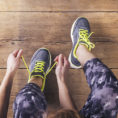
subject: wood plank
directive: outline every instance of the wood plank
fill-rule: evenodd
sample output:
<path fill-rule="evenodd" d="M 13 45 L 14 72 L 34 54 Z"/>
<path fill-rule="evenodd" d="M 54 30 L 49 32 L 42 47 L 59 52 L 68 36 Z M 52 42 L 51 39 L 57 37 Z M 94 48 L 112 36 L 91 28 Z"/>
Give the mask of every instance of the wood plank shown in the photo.
<path fill-rule="evenodd" d="M 78 17 L 84 16 L 82 17 L 87 17 L 90 22 L 91 26 L 91 31 L 95 32 L 93 39 L 95 41 L 118 41 L 117 39 L 118 23 L 117 13 L 79 13 L 81 12 L 77 13 L 76 12 L 72 13 L 53 13 L 49 14 L 47 13 L 43 14 L 35 13 L 26 13 L 20 14 L 20 24 L 19 26 L 21 30 L 20 33 L 22 37 L 26 37 L 33 38 L 33 40 L 37 39 L 37 38 L 41 40 L 42 41 L 48 42 L 50 41 L 54 42 L 54 41 L 58 42 L 63 41 L 67 41 L 67 39 L 70 39 L 70 31 L 72 24 L 77 17 L 80 16 Z M 46 33 L 46 37 L 45 35 Z"/>
<path fill-rule="evenodd" d="M 81 16 L 86 16 L 89 20 L 93 31 L 97 32 L 96 33 L 93 38 L 92 41 L 97 42 L 96 45 L 96 49 L 92 51 L 98 56 L 98 57 L 102 59 L 104 63 L 108 65 L 111 68 L 117 68 L 118 66 L 117 55 L 117 47 L 118 38 L 117 40 L 118 33 L 117 35 L 118 30 L 117 13 L 103 13 L 99 12 L 95 13 L 82 13 L 78 12 L 70 13 L 35 13 L 37 12 L 31 13 L 17 12 L 13 13 L 3 12 L 0 15 L 1 22 L 0 23 L 1 28 L 0 29 L 0 49 L 1 47 L 0 54 L 2 55 L 0 58 L 0 68 L 5 68 L 6 66 L 6 62 L 8 54 L 14 49 L 17 48 L 23 48 L 24 50 L 24 55 L 28 64 L 29 64 L 31 58 L 34 51 L 43 46 L 49 48 L 53 55 L 53 57 L 63 52 L 66 56 L 68 56 L 71 48 L 70 29 L 73 22 L 76 17 Z M 99 41 L 105 41 L 105 43 L 101 42 Z M 25 66 L 20 66 L 23 67 Z"/>
<path fill-rule="evenodd" d="M 0 41 L 19 40 L 31 40 L 35 42 L 35 41 L 46 42 L 66 42 L 70 40 L 70 31 L 72 24 L 76 18 L 80 16 L 87 17 L 90 23 L 91 27 L 91 31 L 95 32 L 92 39 L 94 41 L 117 41 L 118 43 L 118 33 L 117 35 L 118 29 L 118 13 L 109 13 L 111 12 L 105 13 L 101 12 L 91 13 L 82 12 L 64 13 L 48 13 L 26 12 L 1 12 L 0 15 L 0 21 L 1 19 L 0 26 L 1 26 L 0 31 Z"/>
<path fill-rule="evenodd" d="M 49 49 L 52 55 L 52 62 L 53 60 L 58 54 L 62 53 L 68 57 L 69 54 L 72 46 L 72 42 L 70 41 L 71 42 L 59 43 L 39 43 L 30 41 L 26 40 L 27 41 L 12 41 L 1 43 L 0 41 L 1 49 L 0 47 L 1 51 L 0 49 L 0 55 L 3 55 L 1 56 L 0 57 L 0 68 L 6 68 L 6 64 L 7 58 L 10 52 L 17 48 L 22 48 L 24 50 L 24 54 L 23 54 L 26 61 L 28 65 L 30 64 L 30 60 L 34 52 L 39 48 L 44 47 Z M 110 68 L 118 68 L 118 43 L 114 42 L 96 42 L 95 45 L 96 43 L 96 48 L 92 51 L 96 56 L 96 57 L 100 58 L 103 62 L 104 63 Z M 22 62 L 20 68 L 25 68 L 24 64 Z"/>
<path fill-rule="evenodd" d="M 118 11 L 118 9 L 117 4 L 118 6 L 118 1 L 116 0 L 99 0 L 97 1 L 93 0 L 89 1 L 85 0 L 63 0 L 65 1 L 61 0 L 52 0 L 48 1 L 42 0 L 35 0 L 35 2 L 32 0 L 9 0 L 11 1 L 7 0 L 1 0 L 0 3 L 0 11 Z"/>

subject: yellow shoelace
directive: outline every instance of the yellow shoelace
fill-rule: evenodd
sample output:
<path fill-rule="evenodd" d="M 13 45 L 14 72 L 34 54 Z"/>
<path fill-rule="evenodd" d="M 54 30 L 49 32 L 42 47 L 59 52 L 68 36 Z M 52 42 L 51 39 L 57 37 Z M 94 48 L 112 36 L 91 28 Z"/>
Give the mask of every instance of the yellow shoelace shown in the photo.
<path fill-rule="evenodd" d="M 88 46 L 87 47 L 89 50 L 90 52 L 92 48 L 95 48 L 95 44 L 92 43 L 92 41 L 91 43 L 89 39 L 90 37 L 93 33 L 92 31 L 88 36 L 88 30 L 80 29 L 79 34 L 80 38 L 79 36 L 79 42 L 83 42 L 82 41 L 86 43 Z"/>
<path fill-rule="evenodd" d="M 33 70 L 33 72 L 40 72 L 44 73 L 44 66 L 45 62 L 41 61 L 37 61 Z"/>
<path fill-rule="evenodd" d="M 76 51 L 80 43 L 84 45 L 88 48 L 88 49 L 90 52 L 92 48 L 95 48 L 95 44 L 92 43 L 92 41 L 91 43 L 89 39 L 90 37 L 93 33 L 92 31 L 88 36 L 88 30 L 80 29 L 79 34 L 79 38 L 77 43 L 73 52 L 75 58 L 76 57 L 77 59 L 76 52 Z"/>
<path fill-rule="evenodd" d="M 47 73 L 44 73 L 44 66 L 45 62 L 41 61 L 39 63 L 38 61 L 35 65 L 33 72 L 43 72 L 44 76 L 44 77 L 41 76 L 42 80 L 43 78 L 43 83 L 42 86 L 41 91 L 43 91 L 45 86 L 46 77 L 52 70 L 57 63 L 56 61 L 48 71 Z M 30 79 L 31 72 L 30 72 L 25 60 L 23 56 L 22 55 L 22 59 L 27 70 L 29 75 L 29 79 L 28 82 Z"/>

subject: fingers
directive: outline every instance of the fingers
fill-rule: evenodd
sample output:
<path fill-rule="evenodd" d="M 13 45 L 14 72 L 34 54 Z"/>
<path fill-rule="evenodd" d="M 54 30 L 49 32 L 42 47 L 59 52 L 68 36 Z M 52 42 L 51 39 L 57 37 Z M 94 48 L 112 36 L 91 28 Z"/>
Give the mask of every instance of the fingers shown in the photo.
<path fill-rule="evenodd" d="M 12 52 L 12 53 L 15 57 L 20 58 L 22 56 L 23 50 L 21 49 L 19 50 L 17 49 Z"/>
<path fill-rule="evenodd" d="M 58 62 L 59 55 L 55 57 L 54 61 L 57 61 Z"/>
<path fill-rule="evenodd" d="M 69 67 L 70 64 L 69 63 L 66 57 L 64 57 L 64 67 Z"/>
<path fill-rule="evenodd" d="M 12 54 L 16 57 L 19 51 L 18 49 L 17 49 L 13 51 Z"/>
<path fill-rule="evenodd" d="M 62 66 L 64 62 L 64 58 L 62 54 L 60 54 L 59 57 L 58 61 L 58 65 Z"/>
<path fill-rule="evenodd" d="M 66 57 L 64 56 L 62 55 L 64 54 L 59 54 L 61 55 L 56 56 L 54 60 L 55 61 L 59 62 L 58 63 L 58 65 L 66 67 L 70 67 L 68 66 L 70 65 Z"/>
<path fill-rule="evenodd" d="M 57 66 L 58 65 L 62 66 L 64 62 L 64 58 L 62 54 L 59 54 L 59 55 L 55 57 L 54 61 L 57 61 L 58 62 Z"/>
<path fill-rule="evenodd" d="M 20 49 L 17 55 L 17 59 L 18 57 L 20 59 L 23 53 L 23 51 L 24 50 Z"/>

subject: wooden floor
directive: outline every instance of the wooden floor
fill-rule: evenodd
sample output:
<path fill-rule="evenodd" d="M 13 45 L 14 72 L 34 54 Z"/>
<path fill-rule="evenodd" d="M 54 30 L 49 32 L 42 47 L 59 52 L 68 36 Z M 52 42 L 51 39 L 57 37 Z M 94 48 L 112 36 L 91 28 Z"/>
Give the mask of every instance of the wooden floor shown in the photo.
<path fill-rule="evenodd" d="M 106 64 L 111 68 L 115 75 L 118 77 L 118 0 L 59 0 L 0 0 L 0 60 L 0 82 L 1 82 L 6 70 L 6 61 L 9 53 L 17 48 L 22 48 L 24 51 L 24 56 L 28 65 L 30 60 L 30 59 L 35 51 L 39 48 L 44 47 L 49 48 L 53 58 L 60 53 L 62 53 L 68 56 L 71 49 L 72 45 L 70 37 L 70 29 L 73 22 L 76 18 L 82 16 L 88 18 L 91 26 L 91 30 L 96 33 L 92 36 L 92 41 L 96 44 L 96 48 L 92 52 L 98 57 Z M 85 102 L 90 91 L 88 86 L 82 69 L 76 70 L 70 68 L 68 76 L 68 85 L 74 100 L 78 109 L 81 109 Z M 58 96 L 58 92 L 55 74 L 54 70 L 48 75 L 48 80 L 46 84 L 46 98 L 49 104 L 49 111 L 53 112 L 52 111 L 59 106 Z M 12 110 L 12 104 L 16 95 L 21 88 L 27 83 L 28 74 L 25 67 L 22 63 L 15 77 L 12 90 L 8 114 L 8 118 L 12 118 L 13 113 Z"/>

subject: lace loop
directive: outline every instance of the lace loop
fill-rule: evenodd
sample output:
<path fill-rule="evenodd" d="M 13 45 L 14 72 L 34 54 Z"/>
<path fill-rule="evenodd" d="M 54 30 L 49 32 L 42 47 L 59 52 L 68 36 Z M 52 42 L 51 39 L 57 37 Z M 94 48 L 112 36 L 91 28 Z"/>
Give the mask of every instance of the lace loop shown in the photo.
<path fill-rule="evenodd" d="M 89 51 L 91 51 L 91 49 L 95 47 L 95 43 L 94 45 L 92 42 L 91 43 L 89 39 L 90 37 L 93 33 L 92 31 L 88 36 L 88 30 L 80 29 L 79 34 L 80 38 L 79 36 L 79 43 L 85 44 L 81 42 L 85 42 L 88 46 L 86 47 L 90 50 Z"/>
<path fill-rule="evenodd" d="M 34 70 L 31 72 L 40 72 L 44 73 L 44 66 L 45 62 L 41 61 L 37 61 L 35 65 Z"/>

